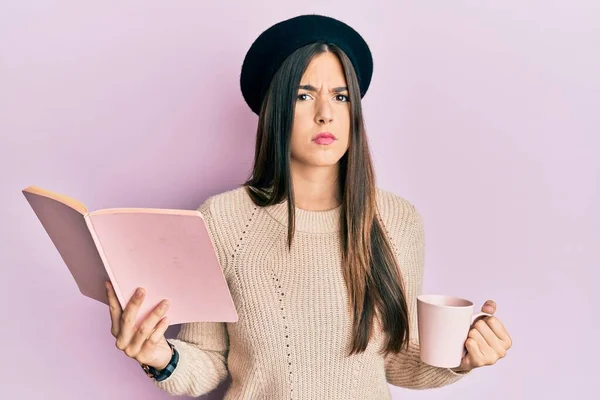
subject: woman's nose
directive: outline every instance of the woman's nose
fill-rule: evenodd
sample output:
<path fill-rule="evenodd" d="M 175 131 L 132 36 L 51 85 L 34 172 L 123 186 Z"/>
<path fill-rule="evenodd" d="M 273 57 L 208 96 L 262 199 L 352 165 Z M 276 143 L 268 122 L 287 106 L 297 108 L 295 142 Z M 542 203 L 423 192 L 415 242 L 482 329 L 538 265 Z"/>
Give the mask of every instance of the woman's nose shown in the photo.
<path fill-rule="evenodd" d="M 322 124 L 331 122 L 333 119 L 333 114 L 331 106 L 327 101 L 322 101 L 318 104 L 315 116 L 315 118 L 317 123 Z"/>

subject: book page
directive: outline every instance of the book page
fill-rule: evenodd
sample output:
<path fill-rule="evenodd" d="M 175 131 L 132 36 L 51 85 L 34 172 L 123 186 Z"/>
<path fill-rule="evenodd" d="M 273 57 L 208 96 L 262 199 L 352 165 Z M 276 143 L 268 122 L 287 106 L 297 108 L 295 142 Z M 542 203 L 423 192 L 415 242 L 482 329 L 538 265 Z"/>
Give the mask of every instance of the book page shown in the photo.
<path fill-rule="evenodd" d="M 137 287 L 145 288 L 146 296 L 138 315 L 137 324 L 165 298 L 172 302 L 167 314 L 171 324 L 205 321 L 218 322 L 237 322 L 237 315 L 229 289 L 212 242 L 200 212 L 189 210 L 133 209 L 112 209 L 88 214 L 87 220 L 98 248 L 115 286 L 119 288 L 118 298 L 123 307 L 128 303 Z"/>
<path fill-rule="evenodd" d="M 45 191 L 32 191 L 25 189 L 23 193 L 69 270 L 82 294 L 109 305 L 104 282 L 109 279 L 92 237 L 88 229 L 84 216 L 80 211 L 82 205 L 75 209 L 64 203 L 57 196 L 47 197 Z"/>

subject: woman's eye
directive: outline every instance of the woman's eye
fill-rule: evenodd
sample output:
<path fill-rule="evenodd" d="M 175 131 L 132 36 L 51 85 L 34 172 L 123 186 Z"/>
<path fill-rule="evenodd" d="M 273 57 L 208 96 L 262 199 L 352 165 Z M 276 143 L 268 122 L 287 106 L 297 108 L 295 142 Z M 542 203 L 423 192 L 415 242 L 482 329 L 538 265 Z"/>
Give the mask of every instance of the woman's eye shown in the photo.
<path fill-rule="evenodd" d="M 349 96 L 340 94 L 339 94 L 335 96 L 336 100 L 344 102 L 348 102 L 349 100 Z M 305 93 L 304 93 L 297 95 L 297 99 L 302 101 L 311 99 L 311 96 Z"/>

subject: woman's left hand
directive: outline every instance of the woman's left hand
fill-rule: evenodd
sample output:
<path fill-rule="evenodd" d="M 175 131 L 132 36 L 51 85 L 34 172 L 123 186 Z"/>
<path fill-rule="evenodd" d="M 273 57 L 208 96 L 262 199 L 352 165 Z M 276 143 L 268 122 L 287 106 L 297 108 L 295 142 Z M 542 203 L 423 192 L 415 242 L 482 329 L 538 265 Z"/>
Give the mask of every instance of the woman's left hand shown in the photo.
<path fill-rule="evenodd" d="M 482 311 L 493 315 L 482 318 L 473 325 L 470 330 L 465 345 L 467 352 L 461 361 L 460 366 L 451 369 L 456 372 L 465 372 L 479 367 L 493 365 L 500 359 L 505 357 L 507 352 L 511 347 L 512 341 L 510 336 L 501 322 L 497 317 L 493 316 L 496 310 L 496 303 L 489 299 L 482 307 Z"/>

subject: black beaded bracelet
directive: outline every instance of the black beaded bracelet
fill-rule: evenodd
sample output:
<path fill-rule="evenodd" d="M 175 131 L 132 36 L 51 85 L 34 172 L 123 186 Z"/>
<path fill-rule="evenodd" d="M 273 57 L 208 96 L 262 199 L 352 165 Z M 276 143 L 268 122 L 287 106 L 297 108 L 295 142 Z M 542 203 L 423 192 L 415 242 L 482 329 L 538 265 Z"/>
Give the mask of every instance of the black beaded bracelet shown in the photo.
<path fill-rule="evenodd" d="M 150 377 L 154 379 L 158 382 L 162 381 L 166 379 L 171 376 L 175 369 L 179 360 L 179 354 L 177 350 L 168 340 L 167 342 L 172 351 L 172 355 L 170 360 L 168 364 L 165 368 L 161 370 L 157 370 L 153 367 L 141 364 L 142 368 L 146 373 Z"/>

